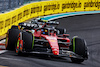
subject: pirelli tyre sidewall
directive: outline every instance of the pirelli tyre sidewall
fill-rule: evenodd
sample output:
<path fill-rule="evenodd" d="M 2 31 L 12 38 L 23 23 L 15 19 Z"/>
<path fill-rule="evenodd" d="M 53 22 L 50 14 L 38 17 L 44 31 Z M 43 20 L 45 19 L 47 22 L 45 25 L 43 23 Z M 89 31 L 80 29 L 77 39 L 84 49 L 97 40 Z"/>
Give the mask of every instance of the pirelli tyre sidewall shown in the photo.
<path fill-rule="evenodd" d="M 20 31 L 19 29 L 9 29 L 7 35 L 7 40 L 8 38 L 6 45 L 6 49 L 9 50 L 15 50 L 18 38 L 18 35 Z"/>
<path fill-rule="evenodd" d="M 88 58 L 87 51 L 86 41 L 83 39 L 77 37 L 73 37 L 72 41 L 71 50 L 77 54 L 84 58 Z M 79 62 L 79 63 L 84 61 L 84 59 L 71 58 L 72 62 Z"/>
<path fill-rule="evenodd" d="M 27 53 L 31 51 L 32 51 L 34 44 L 34 36 L 31 32 L 25 31 L 21 31 L 19 34 L 16 48 L 16 52 L 18 55 L 22 55 L 26 56 L 29 55 L 25 53 Z M 21 48 L 22 48 L 22 49 L 21 50 Z"/>
<path fill-rule="evenodd" d="M 30 52 L 33 48 L 34 44 L 33 41 L 34 43 L 34 35 L 30 32 L 22 32 L 22 36 L 23 44 L 23 48 L 24 48 L 26 52 Z"/>

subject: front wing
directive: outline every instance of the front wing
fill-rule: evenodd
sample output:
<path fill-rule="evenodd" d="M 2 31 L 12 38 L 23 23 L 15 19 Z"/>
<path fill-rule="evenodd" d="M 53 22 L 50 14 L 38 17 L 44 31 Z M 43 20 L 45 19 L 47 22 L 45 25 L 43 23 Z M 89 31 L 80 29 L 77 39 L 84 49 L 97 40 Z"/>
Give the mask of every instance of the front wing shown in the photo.
<path fill-rule="evenodd" d="M 34 54 L 39 54 L 52 56 L 63 57 L 75 58 L 79 59 L 83 59 L 87 60 L 87 58 L 84 58 L 77 54 L 71 51 L 62 51 L 62 54 L 56 55 L 52 54 L 54 53 L 49 53 L 50 49 L 49 48 L 47 52 L 42 52 L 34 51 L 28 52 L 24 51 L 21 53 Z"/>

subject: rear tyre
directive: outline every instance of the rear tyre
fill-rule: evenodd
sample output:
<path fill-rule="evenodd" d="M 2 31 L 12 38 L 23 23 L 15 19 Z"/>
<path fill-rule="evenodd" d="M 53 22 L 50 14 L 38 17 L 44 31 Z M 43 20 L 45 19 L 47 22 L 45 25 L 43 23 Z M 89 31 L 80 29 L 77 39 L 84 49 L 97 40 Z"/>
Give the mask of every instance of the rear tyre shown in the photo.
<path fill-rule="evenodd" d="M 87 52 L 87 48 L 85 40 L 82 39 L 77 37 L 74 37 L 72 40 L 71 50 L 77 54 L 84 58 L 84 59 L 71 58 L 72 62 L 80 63 L 84 61 L 85 58 L 88 58 Z"/>
<path fill-rule="evenodd" d="M 18 26 L 14 25 L 10 28 L 13 29 L 18 29 Z"/>
<path fill-rule="evenodd" d="M 8 41 L 6 45 L 6 49 L 9 50 L 15 50 L 18 38 L 18 35 L 20 31 L 19 29 L 9 29 L 8 32 L 7 36 L 8 35 L 7 37 Z"/>

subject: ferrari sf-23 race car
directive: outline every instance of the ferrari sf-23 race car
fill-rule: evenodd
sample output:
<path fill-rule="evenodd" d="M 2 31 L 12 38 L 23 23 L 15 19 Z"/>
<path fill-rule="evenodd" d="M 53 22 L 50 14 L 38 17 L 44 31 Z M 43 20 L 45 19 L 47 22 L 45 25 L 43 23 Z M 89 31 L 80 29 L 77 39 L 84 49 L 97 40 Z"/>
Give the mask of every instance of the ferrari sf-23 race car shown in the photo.
<path fill-rule="evenodd" d="M 66 29 L 58 28 L 59 22 L 53 21 L 47 21 L 39 19 L 35 19 L 30 22 L 28 23 L 19 23 L 19 25 L 17 26 L 12 26 L 11 29 L 8 30 L 6 40 L 6 49 L 9 50 L 15 50 L 18 55 L 25 53 L 27 53 L 42 54 L 52 56 L 67 57 L 71 58 L 72 62 L 79 62 L 79 63 L 84 61 L 84 60 L 88 59 L 88 53 L 87 49 L 86 42 L 85 40 L 75 36 L 70 40 L 69 38 L 69 34 L 67 34 Z"/>

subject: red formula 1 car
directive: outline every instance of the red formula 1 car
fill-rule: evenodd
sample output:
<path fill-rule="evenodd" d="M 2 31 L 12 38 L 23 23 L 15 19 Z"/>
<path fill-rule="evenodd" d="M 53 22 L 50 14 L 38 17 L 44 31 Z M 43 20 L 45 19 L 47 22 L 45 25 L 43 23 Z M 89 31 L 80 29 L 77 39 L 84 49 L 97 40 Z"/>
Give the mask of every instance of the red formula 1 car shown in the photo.
<path fill-rule="evenodd" d="M 88 53 L 86 44 L 85 40 L 82 39 L 77 37 L 73 37 L 73 39 L 71 40 L 67 37 L 69 37 L 69 34 L 66 34 L 66 29 L 57 28 L 57 25 L 59 25 L 59 22 L 51 21 L 42 21 L 40 20 L 36 21 L 36 20 L 29 23 L 19 23 L 19 25 L 17 26 L 12 26 L 12 28 L 8 30 L 6 44 L 6 49 L 9 50 L 15 50 L 19 55 L 23 53 L 31 53 L 44 54 L 48 55 L 52 56 L 51 55 L 63 57 L 67 57 L 71 58 L 72 62 L 82 62 L 88 58 Z"/>

